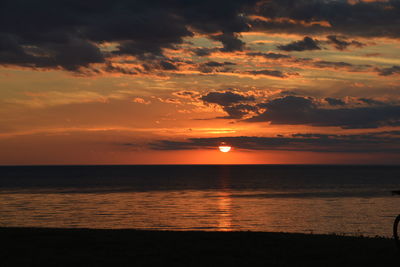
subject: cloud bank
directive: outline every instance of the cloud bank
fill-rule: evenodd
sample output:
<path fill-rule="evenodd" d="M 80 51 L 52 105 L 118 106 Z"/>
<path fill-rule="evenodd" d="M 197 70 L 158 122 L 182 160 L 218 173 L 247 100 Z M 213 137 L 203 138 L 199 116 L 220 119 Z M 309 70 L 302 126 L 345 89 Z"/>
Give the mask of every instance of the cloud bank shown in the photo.
<path fill-rule="evenodd" d="M 205 149 L 215 149 L 222 141 L 232 146 L 236 149 L 253 150 L 274 150 L 297 151 L 330 152 L 357 153 L 365 153 L 369 152 L 374 153 L 396 153 L 400 152 L 400 131 L 392 131 L 390 132 L 384 132 L 346 135 L 301 133 L 288 136 L 262 137 L 248 136 L 228 137 L 206 138 L 190 138 L 184 141 L 164 140 L 160 140 L 150 143 L 149 147 L 154 150 L 182 150 Z"/>
<path fill-rule="evenodd" d="M 93 64 L 104 64 L 109 62 L 111 58 L 121 56 L 131 56 L 137 59 L 148 62 L 156 61 L 160 69 L 173 70 L 177 68 L 165 54 L 164 49 L 175 49 L 185 42 L 185 38 L 192 37 L 196 34 L 201 34 L 221 44 L 221 48 L 194 48 L 192 52 L 199 56 L 206 56 L 218 51 L 227 53 L 246 50 L 246 45 L 240 37 L 240 33 L 254 31 L 281 33 L 285 32 L 299 34 L 328 34 L 328 42 L 341 51 L 351 47 L 361 47 L 365 45 L 355 40 L 348 40 L 346 36 L 377 37 L 400 38 L 400 0 L 380 1 L 355 1 L 339 0 L 334 1 L 318 0 L 267 0 L 263 1 L 253 0 L 188 1 L 184 0 L 169 1 L 157 0 L 146 1 L 142 0 L 88 1 L 68 0 L 52 1 L 48 0 L 40 1 L 16 0 L 14 1 L 2 1 L 0 5 L 0 64 L 34 68 L 49 68 L 75 71 Z M 278 46 L 279 50 L 290 51 L 321 50 L 321 44 L 313 37 L 307 36 L 302 40 Z M 399 72 L 395 67 L 388 69 L 382 69 L 380 73 L 384 76 Z M 269 58 L 285 58 L 287 55 L 265 54 Z M 115 66 L 112 71 L 125 71 Z M 139 71 L 129 71 L 133 75 Z"/>

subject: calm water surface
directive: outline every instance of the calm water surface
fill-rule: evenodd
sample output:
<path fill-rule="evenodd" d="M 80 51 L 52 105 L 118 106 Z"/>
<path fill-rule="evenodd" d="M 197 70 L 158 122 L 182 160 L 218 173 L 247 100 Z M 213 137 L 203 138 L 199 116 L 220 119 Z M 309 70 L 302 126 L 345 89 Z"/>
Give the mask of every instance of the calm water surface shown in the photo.
<path fill-rule="evenodd" d="M 86 166 L 52 167 L 0 167 L 0 226 L 78 227 L 101 228 L 125 228 L 171 230 L 244 231 L 273 231 L 315 233 L 335 233 L 355 235 L 382 236 L 391 236 L 391 223 L 400 210 L 400 197 L 392 196 L 389 191 L 400 189 L 400 167 L 359 166 L 222 166 Z"/>

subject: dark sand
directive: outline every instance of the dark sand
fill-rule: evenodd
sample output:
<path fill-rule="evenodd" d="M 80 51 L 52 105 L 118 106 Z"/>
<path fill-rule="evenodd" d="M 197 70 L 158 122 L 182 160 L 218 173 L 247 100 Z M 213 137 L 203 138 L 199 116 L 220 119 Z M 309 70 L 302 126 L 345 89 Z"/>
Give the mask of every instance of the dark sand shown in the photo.
<path fill-rule="evenodd" d="M 381 238 L 348 237 L 331 235 L 316 235 L 254 232 L 173 232 L 122 230 L 57 229 L 23 228 L 0 228 L 1 242 L 4 246 L 0 253 L 0 266 L 4 267 L 13 266 L 168 266 L 231 266 L 353 266 L 399 266 L 400 260 L 400 254 L 395 245 L 393 240 Z"/>

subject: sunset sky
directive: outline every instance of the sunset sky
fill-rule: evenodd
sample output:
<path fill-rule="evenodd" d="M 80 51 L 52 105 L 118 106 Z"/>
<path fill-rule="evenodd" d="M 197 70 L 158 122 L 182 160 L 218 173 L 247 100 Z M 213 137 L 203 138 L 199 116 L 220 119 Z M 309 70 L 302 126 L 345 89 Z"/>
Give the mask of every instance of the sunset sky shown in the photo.
<path fill-rule="evenodd" d="M 0 164 L 221 164 L 400 164 L 400 0 L 175 0 L 139 0 L 89 1 L 67 0 L 54 1 L 2 0 L 0 4 Z M 233 147 L 229 153 L 221 153 L 217 147 L 223 142 Z"/>

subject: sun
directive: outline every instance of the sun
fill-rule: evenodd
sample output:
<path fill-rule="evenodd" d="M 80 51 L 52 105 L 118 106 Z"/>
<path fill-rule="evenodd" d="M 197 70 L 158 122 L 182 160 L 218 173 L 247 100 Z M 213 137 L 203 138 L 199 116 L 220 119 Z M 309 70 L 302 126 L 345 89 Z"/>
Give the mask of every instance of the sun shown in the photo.
<path fill-rule="evenodd" d="M 220 151 L 226 153 L 230 151 L 231 150 L 231 146 L 228 145 L 224 143 L 220 143 L 222 144 L 218 147 Z"/>

